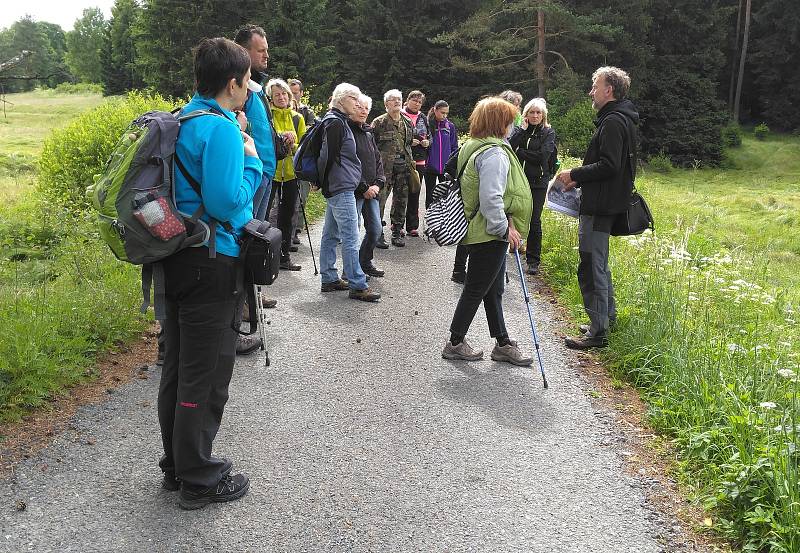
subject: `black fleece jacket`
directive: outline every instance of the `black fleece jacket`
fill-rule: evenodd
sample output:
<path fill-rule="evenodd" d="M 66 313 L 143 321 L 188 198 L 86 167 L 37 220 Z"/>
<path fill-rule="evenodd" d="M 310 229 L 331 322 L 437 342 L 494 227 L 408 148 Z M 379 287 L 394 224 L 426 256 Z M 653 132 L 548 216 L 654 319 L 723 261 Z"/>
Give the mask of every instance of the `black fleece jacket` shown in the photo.
<path fill-rule="evenodd" d="M 597 128 L 592 138 L 581 166 L 571 170 L 571 177 L 582 190 L 580 213 L 586 215 L 612 215 L 625 212 L 632 194 L 636 157 L 636 128 L 639 122 L 639 115 L 634 105 L 630 100 L 609 101 L 599 112 L 595 124 Z"/>
<path fill-rule="evenodd" d="M 386 181 L 382 160 L 375 141 L 371 126 L 364 125 L 348 120 L 348 123 L 353 132 L 356 144 L 356 152 L 362 167 L 362 175 L 361 180 L 355 192 L 356 196 L 360 197 L 370 186 L 375 185 L 382 189 Z"/>
<path fill-rule="evenodd" d="M 547 188 L 548 182 L 553 175 L 549 175 L 549 159 L 556 146 L 556 137 L 555 132 L 552 128 L 541 125 L 534 126 L 530 125 L 525 129 L 516 126 L 509 139 L 510 144 L 521 164 L 532 189 L 542 189 Z"/>

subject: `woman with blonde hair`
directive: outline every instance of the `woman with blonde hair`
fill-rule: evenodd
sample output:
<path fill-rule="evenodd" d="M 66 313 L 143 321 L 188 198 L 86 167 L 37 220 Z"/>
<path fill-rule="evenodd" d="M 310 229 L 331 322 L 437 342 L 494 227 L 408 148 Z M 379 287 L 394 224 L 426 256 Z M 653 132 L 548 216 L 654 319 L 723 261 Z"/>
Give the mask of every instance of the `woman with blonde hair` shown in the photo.
<path fill-rule="evenodd" d="M 291 154 L 277 163 L 269 205 L 270 209 L 279 194 L 277 225 L 283 236 L 281 248 L 280 269 L 295 271 L 302 269 L 300 265 L 293 263 L 290 257 L 290 248 L 292 244 L 293 232 L 292 218 L 298 201 L 299 193 L 299 184 L 294 172 L 293 161 L 293 155 L 296 151 L 300 140 L 306 131 L 306 125 L 302 116 L 291 108 L 292 93 L 288 84 L 283 79 L 271 79 L 267 84 L 265 91 L 269 99 L 275 130 L 289 147 Z"/>
<path fill-rule="evenodd" d="M 556 134 L 548 122 L 548 113 L 546 101 L 542 98 L 534 98 L 527 103 L 523 111 L 523 126 L 516 128 L 509 141 L 522 166 L 529 183 L 533 201 L 530 229 L 526 243 L 527 274 L 538 274 L 541 258 L 542 229 L 541 218 L 548 182 L 554 176 L 550 174 L 549 161 L 556 148 Z"/>
<path fill-rule="evenodd" d="M 461 181 L 461 189 L 468 226 L 467 234 L 460 244 L 468 251 L 469 261 L 463 290 L 455 310 L 450 327 L 450 338 L 442 352 L 442 358 L 469 361 L 482 360 L 483 352 L 470 347 L 465 338 L 479 306 L 483 302 L 491 337 L 497 340 L 491 355 L 492 359 L 522 366 L 531 365 L 532 358 L 522 354 L 516 342 L 510 339 L 505 325 L 502 304 L 507 250 L 518 248 L 528 231 L 531 208 L 531 197 L 529 185 L 519 162 L 505 139 L 511 132 L 517 109 L 510 103 L 497 96 L 479 100 L 470 117 L 470 137 L 460 150 L 458 158 L 458 170 L 464 169 Z"/>

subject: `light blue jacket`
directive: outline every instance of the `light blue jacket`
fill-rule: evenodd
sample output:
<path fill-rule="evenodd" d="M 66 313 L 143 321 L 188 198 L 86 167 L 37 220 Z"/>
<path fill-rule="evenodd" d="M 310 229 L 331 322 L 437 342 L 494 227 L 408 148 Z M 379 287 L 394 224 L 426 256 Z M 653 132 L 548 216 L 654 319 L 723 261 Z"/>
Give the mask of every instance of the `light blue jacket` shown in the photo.
<path fill-rule="evenodd" d="M 249 132 L 256 144 L 256 148 L 263 165 L 263 174 L 265 179 L 273 180 L 276 170 L 276 158 L 272 130 L 265 109 L 265 104 L 261 97 L 265 93 L 261 92 L 252 92 L 248 94 L 248 98 L 244 105 L 244 112 L 247 117 L 250 127 Z"/>
<path fill-rule="evenodd" d="M 224 109 L 214 100 L 196 94 L 181 111 L 181 115 L 198 110 L 212 110 L 224 116 L 207 115 L 190 119 L 182 123 L 176 145 L 176 153 L 188 171 L 200 184 L 206 214 L 201 218 L 208 222 L 211 217 L 221 222 L 229 222 L 235 234 L 240 237 L 244 225 L 251 219 L 253 210 L 252 201 L 255 193 L 262 180 L 263 165 L 259 157 L 244 156 L 243 140 L 234 114 Z M 175 166 L 174 183 L 177 207 L 182 213 L 191 214 L 200 206 L 200 199 L 179 169 Z M 233 235 L 217 224 L 216 247 L 219 253 L 235 257 L 239 255 L 239 247 Z"/>

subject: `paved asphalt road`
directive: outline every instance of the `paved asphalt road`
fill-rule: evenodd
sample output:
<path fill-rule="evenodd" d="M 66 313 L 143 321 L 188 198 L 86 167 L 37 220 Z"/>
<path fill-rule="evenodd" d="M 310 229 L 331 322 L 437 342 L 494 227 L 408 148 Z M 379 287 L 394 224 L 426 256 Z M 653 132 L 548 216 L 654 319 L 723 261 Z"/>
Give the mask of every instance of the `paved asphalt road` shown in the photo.
<path fill-rule="evenodd" d="M 251 477 L 251 492 L 240 501 L 188 513 L 177 508 L 176 495 L 161 489 L 157 464 L 160 446 L 155 407 L 158 378 L 136 380 L 122 387 L 103 404 L 81 408 L 71 425 L 47 450 L 20 465 L 14 477 L 0 485 L 0 551 L 144 552 L 148 551 L 523 552 L 638 552 L 682 551 L 684 536 L 646 502 L 640 481 L 623 473 L 623 454 L 607 415 L 590 404 L 574 366 L 574 358 L 561 346 L 547 302 L 534 302 L 551 388 L 543 390 L 538 370 L 489 361 L 491 344 L 482 308 L 467 336 L 473 345 L 486 349 L 486 360 L 472 364 L 442 360 L 440 353 L 461 287 L 448 280 L 454 251 L 411 238 L 407 248 L 376 252 L 388 277 L 371 282 L 384 298 L 376 305 L 349 300 L 345 292 L 321 294 L 304 244 L 295 259 L 304 265 L 300 273 L 284 273 L 270 291 L 281 303 L 268 314 L 272 367 L 264 368 L 263 353 L 237 359 L 226 415 L 214 449 Z M 530 352 L 531 337 L 516 268 L 511 266 L 504 303 L 509 331 Z M 16 501 L 25 501 L 27 510 L 15 511 Z"/>

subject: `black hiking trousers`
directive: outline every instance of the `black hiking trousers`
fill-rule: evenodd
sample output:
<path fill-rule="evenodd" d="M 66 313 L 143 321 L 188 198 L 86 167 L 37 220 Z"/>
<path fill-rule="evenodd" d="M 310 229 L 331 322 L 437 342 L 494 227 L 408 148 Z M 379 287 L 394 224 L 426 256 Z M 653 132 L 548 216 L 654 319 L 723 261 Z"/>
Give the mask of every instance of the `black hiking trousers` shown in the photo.
<path fill-rule="evenodd" d="M 240 312 L 240 300 L 244 295 L 237 258 L 217 253 L 216 259 L 209 259 L 207 247 L 185 249 L 164 261 L 166 320 L 162 322 L 165 336 L 165 353 L 158 398 L 158 414 L 164 451 L 160 464 L 162 471 L 173 471 L 184 483 L 203 488 L 215 486 L 232 467 L 225 459 L 212 457 L 212 445 L 220 425 L 228 393 L 235 357 L 236 332 L 233 327 L 235 314 Z"/>
<path fill-rule="evenodd" d="M 453 316 L 450 327 L 451 334 L 465 337 L 479 307 L 483 303 L 491 338 L 495 338 L 508 335 L 505 323 L 502 302 L 505 281 L 506 257 L 509 246 L 508 242 L 498 240 L 463 246 L 469 257 L 469 261 L 464 286 Z"/>

